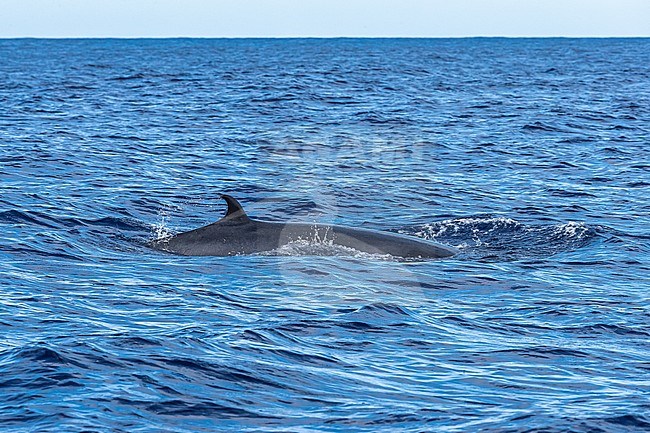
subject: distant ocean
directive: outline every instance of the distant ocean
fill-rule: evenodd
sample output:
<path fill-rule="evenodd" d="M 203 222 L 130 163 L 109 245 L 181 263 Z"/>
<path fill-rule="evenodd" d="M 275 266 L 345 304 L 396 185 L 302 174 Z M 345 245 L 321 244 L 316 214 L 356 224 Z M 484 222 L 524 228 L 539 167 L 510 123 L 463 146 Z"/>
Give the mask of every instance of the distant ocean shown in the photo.
<path fill-rule="evenodd" d="M 0 431 L 12 432 L 637 432 L 650 430 L 650 39 L 448 39 L 40 40 L 0 40 Z M 462 253 L 452 259 L 412 262 L 340 250 L 324 244 L 292 245 L 265 255 L 227 257 L 181 257 L 148 250 L 146 240 L 214 222 L 226 211 L 220 192 L 236 196 L 251 216 L 272 221 L 316 221 L 398 232 L 456 246 Z"/>

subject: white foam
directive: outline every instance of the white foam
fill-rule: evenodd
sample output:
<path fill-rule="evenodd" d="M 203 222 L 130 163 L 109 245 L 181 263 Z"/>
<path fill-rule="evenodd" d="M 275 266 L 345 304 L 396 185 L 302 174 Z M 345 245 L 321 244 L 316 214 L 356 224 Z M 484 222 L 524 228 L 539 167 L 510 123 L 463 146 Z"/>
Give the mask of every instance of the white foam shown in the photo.
<path fill-rule="evenodd" d="M 553 235 L 569 238 L 581 239 L 590 233 L 590 229 L 582 222 L 577 222 L 571 221 L 565 224 L 561 224 L 554 226 Z"/>
<path fill-rule="evenodd" d="M 473 240 L 479 245 L 483 244 L 478 235 L 480 233 L 489 234 L 496 230 L 506 227 L 521 227 L 522 224 L 513 219 L 504 217 L 491 217 L 489 218 L 462 218 L 442 221 L 433 224 L 429 223 L 422 226 L 420 230 L 413 234 L 426 239 L 434 240 L 439 237 L 447 235 L 453 235 L 468 229 L 471 229 Z M 491 226 L 489 229 L 482 232 L 477 226 L 478 224 Z"/>

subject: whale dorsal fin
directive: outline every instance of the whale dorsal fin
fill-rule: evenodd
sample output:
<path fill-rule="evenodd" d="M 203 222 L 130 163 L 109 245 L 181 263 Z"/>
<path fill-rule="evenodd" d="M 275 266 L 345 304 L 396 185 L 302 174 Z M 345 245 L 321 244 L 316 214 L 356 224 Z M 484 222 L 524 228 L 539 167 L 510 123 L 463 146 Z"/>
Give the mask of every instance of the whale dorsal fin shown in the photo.
<path fill-rule="evenodd" d="M 227 221 L 242 223 L 250 221 L 250 220 L 246 213 L 239 202 L 231 196 L 224 194 L 220 196 L 226 201 L 228 207 L 225 216 L 219 221 L 229 220 Z"/>

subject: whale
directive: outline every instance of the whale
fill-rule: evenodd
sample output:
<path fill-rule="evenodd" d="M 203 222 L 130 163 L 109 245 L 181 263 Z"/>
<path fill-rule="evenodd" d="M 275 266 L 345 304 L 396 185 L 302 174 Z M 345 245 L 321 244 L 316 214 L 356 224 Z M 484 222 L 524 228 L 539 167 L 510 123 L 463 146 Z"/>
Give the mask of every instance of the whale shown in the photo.
<path fill-rule="evenodd" d="M 244 255 L 271 252 L 287 244 L 302 241 L 335 245 L 370 254 L 386 255 L 406 259 L 436 259 L 454 256 L 458 252 L 455 248 L 432 241 L 396 233 L 336 225 L 313 223 L 264 221 L 250 218 L 236 199 L 225 193 L 219 197 L 225 200 L 227 207 L 225 215 L 214 223 L 192 230 L 150 241 L 149 246 L 159 251 L 186 256 L 227 256 Z"/>

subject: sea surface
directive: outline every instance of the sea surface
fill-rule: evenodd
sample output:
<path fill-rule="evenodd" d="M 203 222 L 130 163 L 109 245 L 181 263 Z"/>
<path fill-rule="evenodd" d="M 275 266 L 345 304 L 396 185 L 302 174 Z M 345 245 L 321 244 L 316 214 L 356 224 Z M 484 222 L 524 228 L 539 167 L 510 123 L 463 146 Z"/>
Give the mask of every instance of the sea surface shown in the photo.
<path fill-rule="evenodd" d="M 0 40 L 0 432 L 637 432 L 650 430 L 650 39 L 298 39 L 42 40 Z M 365 254 L 314 241 L 292 244 L 266 254 L 229 257 L 182 257 L 150 250 L 147 241 L 217 221 L 227 209 L 219 194 L 235 195 L 252 217 L 265 220 L 333 223 L 402 233 L 458 247 L 462 251 L 452 259 L 417 261 Z"/>

